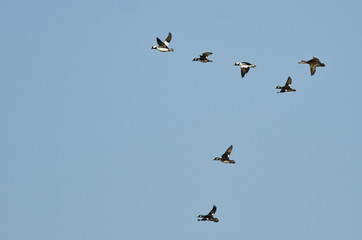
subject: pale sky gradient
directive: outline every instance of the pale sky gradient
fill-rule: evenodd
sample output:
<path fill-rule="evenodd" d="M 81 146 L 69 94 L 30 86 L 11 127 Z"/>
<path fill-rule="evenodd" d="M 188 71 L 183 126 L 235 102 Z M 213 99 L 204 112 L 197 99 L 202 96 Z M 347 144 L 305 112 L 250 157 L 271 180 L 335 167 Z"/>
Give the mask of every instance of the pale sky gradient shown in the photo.
<path fill-rule="evenodd" d="M 0 239 L 9 240 L 124 240 L 128 239 L 167 240 L 203 239 L 256 240 L 362 240 L 362 114 L 361 109 L 362 1 L 265 1 L 85 1 L 5 0 L 0 3 L 0 147 Z M 174 35 L 170 45 L 175 51 L 171 53 L 162 53 L 151 49 L 157 38 L 165 39 L 169 31 Z M 301 60 L 310 60 L 314 55 L 327 65 L 311 77 L 308 65 L 297 64 Z M 211 160 L 223 153 L 231 143 L 234 147 L 231 157 L 237 164 L 230 165 Z M 196 217 L 211 210 L 213 204 L 218 207 L 216 215 L 221 222 L 198 222 Z M 239 67 L 233 66 L 236 61 L 246 61 L 257 65 L 241 79 Z M 284 84 L 290 75 L 296 92 L 277 94 L 276 86 Z M 191 62 L 193 58 L 207 51 L 213 52 L 212 63 Z"/>

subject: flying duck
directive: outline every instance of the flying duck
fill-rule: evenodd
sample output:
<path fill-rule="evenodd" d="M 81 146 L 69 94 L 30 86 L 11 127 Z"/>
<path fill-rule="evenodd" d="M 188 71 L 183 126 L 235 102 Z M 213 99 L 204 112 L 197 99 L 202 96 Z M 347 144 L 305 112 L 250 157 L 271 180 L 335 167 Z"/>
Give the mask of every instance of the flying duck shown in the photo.
<path fill-rule="evenodd" d="M 201 214 L 197 217 L 202 219 L 198 219 L 198 221 L 210 221 L 217 222 L 219 221 L 218 218 L 214 218 L 213 215 L 215 214 L 216 210 L 217 209 L 215 205 L 214 205 L 211 211 L 206 215 L 201 215 Z"/>
<path fill-rule="evenodd" d="M 241 74 L 242 78 L 244 77 L 247 72 L 248 72 L 250 68 L 255 68 L 256 66 L 257 65 L 253 65 L 247 62 L 237 62 L 233 65 L 238 66 L 240 66 L 241 70 Z"/>
<path fill-rule="evenodd" d="M 199 61 L 203 63 L 212 62 L 213 62 L 213 61 L 206 58 L 210 55 L 212 55 L 212 53 L 210 52 L 205 52 L 198 58 L 194 58 L 193 61 Z"/>
<path fill-rule="evenodd" d="M 162 52 L 172 52 L 174 51 L 173 48 L 170 48 L 168 47 L 172 38 L 172 34 L 169 32 L 168 36 L 163 43 L 158 37 L 156 38 L 158 45 L 159 46 L 152 46 L 151 50 L 152 49 L 156 49 Z"/>
<path fill-rule="evenodd" d="M 320 62 L 319 58 L 313 57 L 313 59 L 306 61 L 303 60 L 298 63 L 301 64 L 309 64 L 310 66 L 311 76 L 313 76 L 316 70 L 316 67 L 325 67 L 325 64 Z"/>
<path fill-rule="evenodd" d="M 218 160 L 224 163 L 228 163 L 235 164 L 235 161 L 234 160 L 230 160 L 229 158 L 232 151 L 233 146 L 231 145 L 225 152 L 222 156 L 221 158 L 217 157 L 214 158 L 214 160 Z"/>
<path fill-rule="evenodd" d="M 296 90 L 291 88 L 292 80 L 290 76 L 289 76 L 284 86 L 283 87 L 279 86 L 276 87 L 276 89 L 281 89 L 281 91 L 277 93 L 287 92 L 296 91 Z"/>

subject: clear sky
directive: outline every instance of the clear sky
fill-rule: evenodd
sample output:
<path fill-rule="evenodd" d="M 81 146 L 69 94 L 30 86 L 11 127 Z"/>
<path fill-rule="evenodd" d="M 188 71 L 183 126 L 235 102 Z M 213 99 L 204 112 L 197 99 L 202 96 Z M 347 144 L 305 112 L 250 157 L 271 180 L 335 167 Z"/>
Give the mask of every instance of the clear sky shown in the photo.
<path fill-rule="evenodd" d="M 319 240 L 362 239 L 362 94 L 362 47 L 362 1 L 311 1 L 148 1 L 144 0 L 82 1 L 78 0 L 46 1 L 3 0 L 0 4 L 0 147 L 0 239 L 13 240 L 146 239 L 153 240 L 218 239 L 251 240 Z M 176 50 L 172 54 L 150 50 L 158 37 L 164 40 L 170 31 L 173 35 L 170 46 Z M 317 69 L 315 76 L 310 76 L 309 66 L 297 62 L 317 57 L 327 66 Z M 219 223 L 197 221 L 197 215 L 208 213 L 215 204 Z M 231 157 L 237 164 L 230 165 L 215 161 L 232 143 L 234 147 Z M 243 79 L 240 75 L 240 68 L 234 65 L 239 60 L 257 64 Z M 277 94 L 276 86 L 284 84 L 290 75 L 296 92 Z M 193 58 L 207 51 L 213 52 L 212 63 L 191 62 Z"/>

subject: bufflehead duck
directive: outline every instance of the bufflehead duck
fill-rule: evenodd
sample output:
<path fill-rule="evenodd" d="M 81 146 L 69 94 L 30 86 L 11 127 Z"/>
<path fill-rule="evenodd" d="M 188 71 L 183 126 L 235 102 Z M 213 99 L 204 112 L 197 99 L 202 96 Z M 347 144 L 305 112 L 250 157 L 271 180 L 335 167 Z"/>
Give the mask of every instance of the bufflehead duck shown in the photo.
<path fill-rule="evenodd" d="M 284 86 L 283 87 L 279 86 L 276 87 L 276 89 L 281 89 L 281 91 L 277 93 L 287 92 L 296 91 L 296 90 L 291 88 L 292 80 L 290 76 L 289 76 Z"/>
<path fill-rule="evenodd" d="M 168 36 L 163 43 L 158 37 L 156 38 L 158 45 L 159 46 L 152 46 L 151 50 L 152 49 L 156 49 L 162 52 L 172 52 L 174 51 L 173 48 L 170 48 L 168 47 L 172 38 L 172 34 L 169 32 Z"/>
<path fill-rule="evenodd" d="M 222 156 L 221 158 L 217 157 L 214 158 L 214 160 L 218 160 L 224 163 L 228 163 L 235 164 L 235 161 L 234 160 L 230 160 L 229 158 L 232 151 L 233 146 L 231 145 L 225 152 Z"/>
<path fill-rule="evenodd" d="M 213 61 L 206 58 L 210 55 L 212 55 L 212 53 L 210 52 L 205 52 L 198 58 L 194 58 L 193 61 L 199 61 L 204 63 L 211 62 Z"/>
<path fill-rule="evenodd" d="M 309 64 L 310 66 L 311 76 L 313 76 L 316 70 L 316 67 L 325 67 L 325 64 L 320 62 L 319 58 L 313 57 L 313 59 L 306 61 L 303 60 L 298 63 L 301 64 Z"/>
<path fill-rule="evenodd" d="M 219 221 L 218 218 L 214 218 L 213 215 L 215 214 L 216 210 L 217 209 L 215 205 L 214 205 L 211 211 L 206 215 L 201 215 L 201 214 L 197 217 L 202 219 L 198 219 L 198 221 L 210 221 L 217 222 Z"/>
<path fill-rule="evenodd" d="M 256 66 L 257 65 L 253 65 L 247 62 L 237 62 L 233 65 L 238 66 L 240 66 L 241 70 L 241 74 L 242 78 L 244 77 L 247 72 L 248 72 L 250 68 L 255 68 Z"/>

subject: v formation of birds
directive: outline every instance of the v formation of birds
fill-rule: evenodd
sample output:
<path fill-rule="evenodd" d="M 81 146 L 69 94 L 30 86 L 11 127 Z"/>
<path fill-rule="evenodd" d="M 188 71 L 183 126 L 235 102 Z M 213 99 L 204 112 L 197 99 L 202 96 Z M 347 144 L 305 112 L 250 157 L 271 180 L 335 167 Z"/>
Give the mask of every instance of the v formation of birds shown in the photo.
<path fill-rule="evenodd" d="M 152 46 L 151 49 L 155 49 L 162 52 L 172 52 L 175 50 L 169 47 L 172 37 L 172 33 L 171 35 L 170 31 L 167 37 L 163 42 L 157 36 L 156 40 L 158 45 Z M 315 75 L 316 67 L 325 67 L 325 64 L 321 62 L 318 58 L 314 57 L 307 61 L 302 60 L 298 64 L 309 64 L 310 68 L 311 76 Z M 219 222 L 219 219 L 214 217 L 215 212 L 216 214 L 217 207 L 214 205 L 210 212 L 205 215 L 201 215 L 203 214 L 198 215 L 198 221 L 208 221 Z M 235 160 L 230 160 L 230 155 L 232 151 L 233 147 L 232 144 L 222 155 L 221 157 L 215 157 L 214 160 L 220 161 L 224 163 L 235 164 Z M 248 62 L 237 62 L 233 65 L 240 66 L 241 72 L 242 79 L 248 72 L 250 68 L 254 68 L 257 66 Z M 291 89 L 292 79 L 289 75 L 288 78 L 284 86 L 278 86 L 275 88 L 281 90 L 276 93 L 293 92 L 297 90 L 292 88 Z M 208 58 L 213 52 L 204 52 L 197 58 L 195 58 L 191 61 L 198 61 L 203 63 L 214 62 Z"/>

